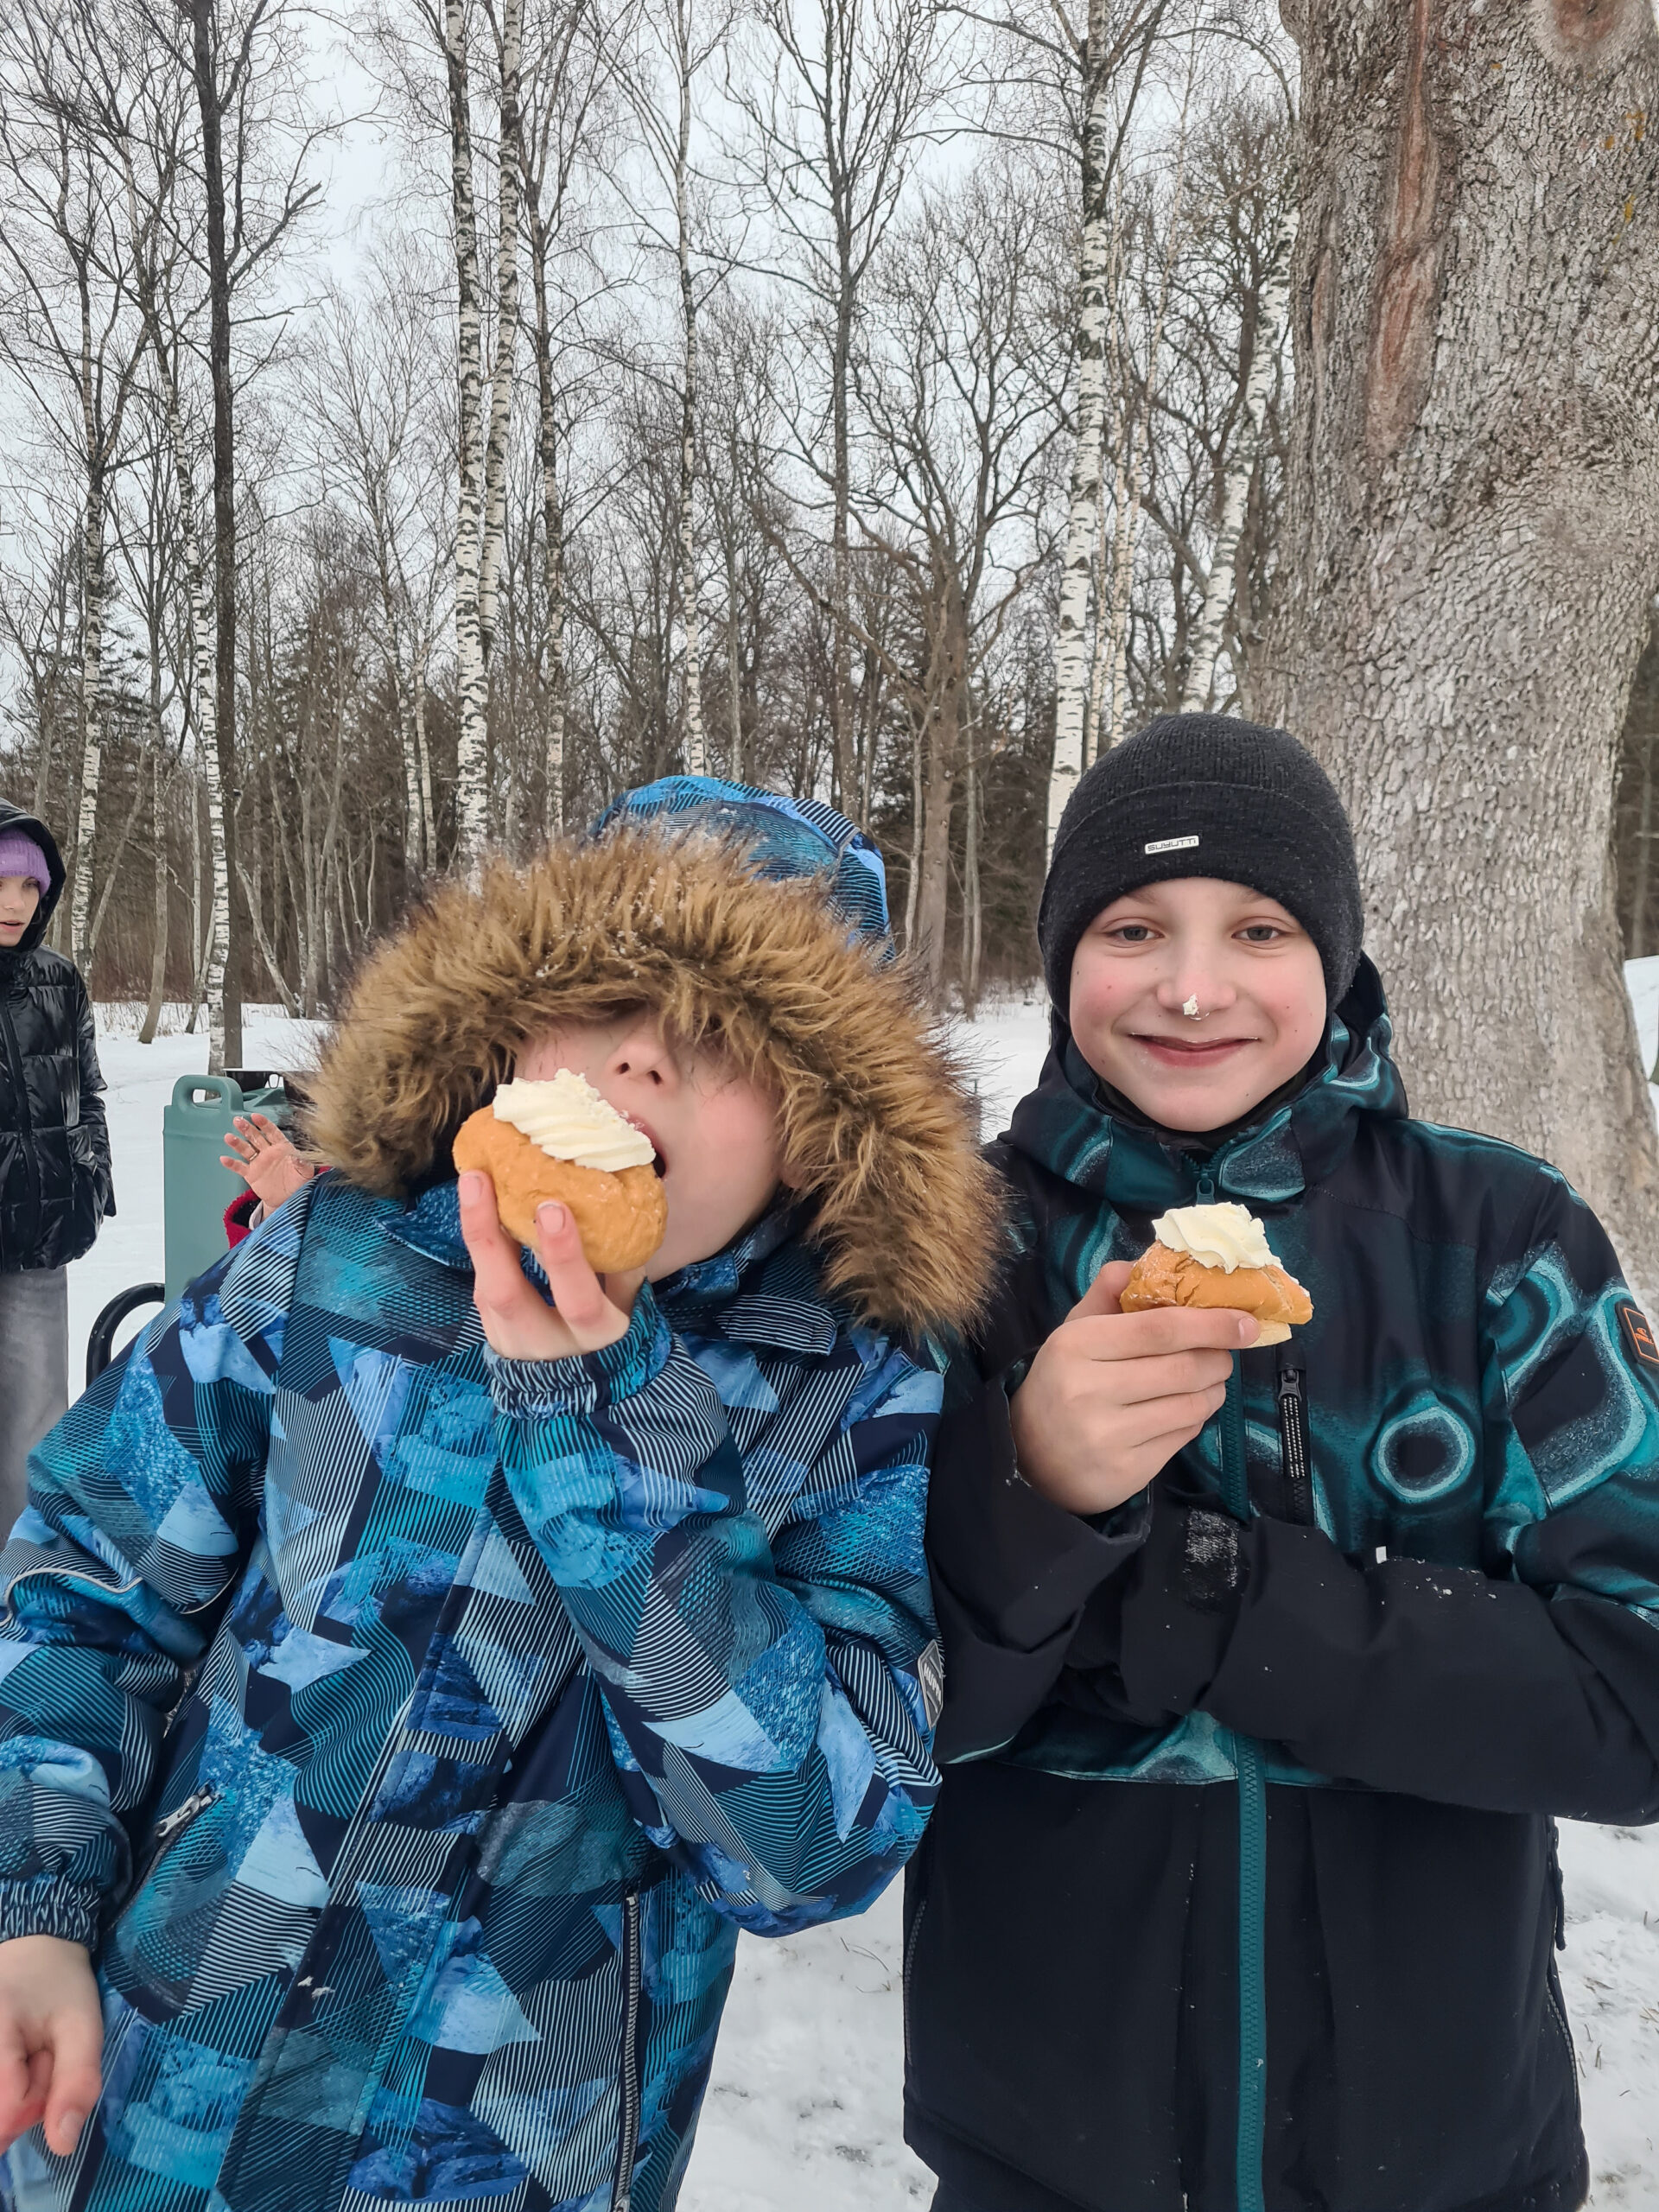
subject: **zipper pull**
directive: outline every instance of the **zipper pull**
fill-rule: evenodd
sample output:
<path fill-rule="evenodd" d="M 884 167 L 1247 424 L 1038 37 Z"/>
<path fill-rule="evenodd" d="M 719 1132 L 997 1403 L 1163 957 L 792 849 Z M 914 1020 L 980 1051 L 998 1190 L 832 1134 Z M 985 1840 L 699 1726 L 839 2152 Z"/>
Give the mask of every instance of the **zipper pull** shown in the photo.
<path fill-rule="evenodd" d="M 1281 1437 L 1281 1474 L 1283 1479 L 1286 1510 L 1292 1522 L 1312 1524 L 1315 1519 L 1307 1432 L 1303 1370 L 1299 1366 L 1287 1363 L 1276 1370 L 1276 1395 Z"/>
<path fill-rule="evenodd" d="M 1198 1181 L 1198 1199 L 1200 1204 L 1208 1204 L 1215 1201 L 1216 1182 L 1212 1170 L 1207 1166 L 1199 1171 Z"/>

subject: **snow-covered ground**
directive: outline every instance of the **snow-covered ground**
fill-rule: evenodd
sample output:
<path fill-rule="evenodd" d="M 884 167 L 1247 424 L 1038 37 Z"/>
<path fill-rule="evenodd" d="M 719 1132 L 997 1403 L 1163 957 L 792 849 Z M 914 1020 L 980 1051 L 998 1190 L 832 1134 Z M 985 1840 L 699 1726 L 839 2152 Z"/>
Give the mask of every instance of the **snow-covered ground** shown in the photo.
<path fill-rule="evenodd" d="M 899 1895 L 897 1886 L 861 1919 L 772 1944 L 745 1937 L 683 2206 L 696 2212 L 901 2212 L 929 2202 L 931 2178 L 901 2142 L 902 2032 Z M 1594 2206 L 1659 2212 L 1659 1833 L 1567 1824 L 1562 1828 L 1569 1942 L 1561 1974 L 1579 2045 Z M 120 1214 L 71 1274 L 72 1350 L 78 1366 L 86 1330 L 99 1307 L 120 1288 L 161 1274 L 161 1114 L 178 1075 L 206 1067 L 206 1037 L 172 1034 L 140 1046 L 131 1009 L 100 1009 L 100 1052 L 107 1081 Z M 1041 1003 L 1033 997 L 995 1002 L 960 1039 L 982 1095 L 984 1133 L 994 1135 L 1041 1064 L 1047 1029 Z M 249 1009 L 244 1053 L 248 1065 L 302 1067 L 314 1052 L 314 1033 L 270 1007 Z M 1659 958 L 1632 964 L 1630 986 L 1649 1066 L 1659 1043 Z"/>

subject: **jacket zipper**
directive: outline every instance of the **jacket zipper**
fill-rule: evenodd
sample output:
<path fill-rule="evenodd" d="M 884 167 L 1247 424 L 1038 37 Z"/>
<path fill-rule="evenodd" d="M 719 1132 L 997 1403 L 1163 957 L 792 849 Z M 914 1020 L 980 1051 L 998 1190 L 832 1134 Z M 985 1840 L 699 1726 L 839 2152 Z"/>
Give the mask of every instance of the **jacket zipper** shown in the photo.
<path fill-rule="evenodd" d="M 172 1843 L 222 1794 L 216 1785 L 199 1785 L 168 1814 L 158 1820 L 151 1830 L 150 1847 L 142 1867 L 130 1886 L 126 1902 L 130 1904 L 153 1872 Z"/>
<path fill-rule="evenodd" d="M 1260 1745 L 1247 1735 L 1228 1731 L 1227 1739 L 1236 1768 L 1238 1813 L 1238 2075 L 1235 2191 L 1238 2212 L 1264 2212 L 1262 2177 L 1266 2083 L 1265 1953 L 1267 1819 L 1264 1766 Z M 1240 1358 L 1235 1354 L 1221 1419 L 1222 1497 L 1227 1510 L 1243 1522 L 1250 1517 Z M 1198 1203 L 1214 1202 L 1216 1180 L 1211 1163 L 1198 1177 Z"/>
<path fill-rule="evenodd" d="M 1303 1374 L 1299 1367 L 1286 1365 L 1278 1371 L 1277 1387 L 1282 1465 L 1289 1519 L 1306 1525 L 1314 1521 Z"/>
<path fill-rule="evenodd" d="M 642 2093 L 639 2033 L 642 1986 L 641 1898 L 637 1890 L 627 1892 L 622 1899 L 622 1965 L 624 1999 L 620 2058 L 620 2114 L 618 2150 L 610 2212 L 631 2212 L 634 2161 L 637 2153 L 641 2113 Z"/>

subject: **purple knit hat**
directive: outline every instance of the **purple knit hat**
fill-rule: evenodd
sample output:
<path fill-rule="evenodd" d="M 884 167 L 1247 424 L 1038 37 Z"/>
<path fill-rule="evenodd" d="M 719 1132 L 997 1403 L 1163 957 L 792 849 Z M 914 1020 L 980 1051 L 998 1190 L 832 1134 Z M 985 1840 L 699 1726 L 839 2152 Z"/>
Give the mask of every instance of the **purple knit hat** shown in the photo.
<path fill-rule="evenodd" d="M 22 831 L 0 832 L 0 878 L 10 876 L 32 879 L 37 886 L 41 897 L 45 898 L 50 890 L 51 876 L 46 855 L 35 842 Z"/>

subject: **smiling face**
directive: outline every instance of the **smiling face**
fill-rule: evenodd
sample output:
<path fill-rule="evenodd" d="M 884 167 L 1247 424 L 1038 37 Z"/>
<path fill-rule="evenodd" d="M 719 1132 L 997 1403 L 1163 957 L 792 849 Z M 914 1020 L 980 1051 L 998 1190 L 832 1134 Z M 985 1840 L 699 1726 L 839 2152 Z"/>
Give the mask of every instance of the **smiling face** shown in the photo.
<path fill-rule="evenodd" d="M 760 1217 L 780 1185 L 790 1180 L 778 1141 L 776 1103 L 761 1087 L 739 1075 L 710 1047 L 688 1051 L 668 1044 L 653 1018 L 635 1014 L 607 1025 L 575 1027 L 546 1034 L 519 1053 L 513 1073 L 518 1080 L 548 1080 L 563 1067 L 583 1076 L 608 1103 L 642 1128 L 655 1147 L 669 1207 L 665 1238 L 645 1271 L 653 1281 L 718 1252 Z"/>
<path fill-rule="evenodd" d="M 1156 1123 L 1182 1132 L 1204 1133 L 1237 1121 L 1296 1074 L 1317 1048 L 1324 1031 L 1328 1002 L 1319 953 L 1305 929 L 1278 903 L 1243 886 L 1196 876 L 1154 884 L 1118 899 L 1095 918 L 1078 943 L 1072 963 L 1068 1018 L 1076 1044 L 1095 1071 Z"/>
<path fill-rule="evenodd" d="M 35 881 L 29 876 L 0 875 L 0 948 L 16 945 L 36 912 L 41 895 Z"/>

